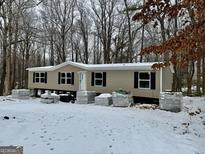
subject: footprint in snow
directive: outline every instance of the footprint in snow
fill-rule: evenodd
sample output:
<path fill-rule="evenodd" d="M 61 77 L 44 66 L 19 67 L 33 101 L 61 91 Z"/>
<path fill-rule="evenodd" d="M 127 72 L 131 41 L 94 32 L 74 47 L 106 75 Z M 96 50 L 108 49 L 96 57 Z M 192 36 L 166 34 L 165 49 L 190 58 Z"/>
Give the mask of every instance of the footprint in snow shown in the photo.
<path fill-rule="evenodd" d="M 51 151 L 55 150 L 53 149 L 55 148 L 50 148 Z"/>
<path fill-rule="evenodd" d="M 30 138 L 27 137 L 25 138 L 24 139 L 24 140 L 28 140 Z"/>
<path fill-rule="evenodd" d="M 25 121 L 22 120 L 20 121 L 16 121 L 19 123 L 23 123 Z"/>
<path fill-rule="evenodd" d="M 32 144 L 32 147 L 36 146 L 36 144 Z"/>
<path fill-rule="evenodd" d="M 112 148 L 112 145 L 109 145 L 109 148 Z"/>
<path fill-rule="evenodd" d="M 56 141 L 61 141 L 61 139 L 56 139 Z"/>
<path fill-rule="evenodd" d="M 40 138 L 44 138 L 44 136 L 40 136 Z"/>
<path fill-rule="evenodd" d="M 70 138 L 64 138 L 64 141 L 66 141 Z"/>
<path fill-rule="evenodd" d="M 70 119 L 74 117 L 73 116 L 70 116 L 66 119 Z"/>
<path fill-rule="evenodd" d="M 44 133 L 47 133 L 47 131 L 44 131 Z"/>
<path fill-rule="evenodd" d="M 47 143 L 46 145 L 48 146 L 52 143 Z"/>

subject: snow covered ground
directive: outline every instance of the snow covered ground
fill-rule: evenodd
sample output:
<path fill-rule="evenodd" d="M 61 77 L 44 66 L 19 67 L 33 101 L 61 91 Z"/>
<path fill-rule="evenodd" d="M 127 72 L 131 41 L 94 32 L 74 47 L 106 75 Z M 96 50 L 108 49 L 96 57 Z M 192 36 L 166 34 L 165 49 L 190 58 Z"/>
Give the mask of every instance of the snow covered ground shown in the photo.
<path fill-rule="evenodd" d="M 14 99 L 7 97 L 0 97 L 0 145 L 23 145 L 25 154 L 205 154 L 205 98 L 191 98 L 185 97 L 184 101 L 186 104 L 185 111 L 178 113 L 174 113 L 158 110 L 147 110 L 132 108 L 119 108 L 90 105 L 70 104 L 63 103 L 55 104 L 44 104 L 40 103 L 39 99 L 21 100 Z M 10 120 L 5 120 L 3 116 L 9 116 Z"/>

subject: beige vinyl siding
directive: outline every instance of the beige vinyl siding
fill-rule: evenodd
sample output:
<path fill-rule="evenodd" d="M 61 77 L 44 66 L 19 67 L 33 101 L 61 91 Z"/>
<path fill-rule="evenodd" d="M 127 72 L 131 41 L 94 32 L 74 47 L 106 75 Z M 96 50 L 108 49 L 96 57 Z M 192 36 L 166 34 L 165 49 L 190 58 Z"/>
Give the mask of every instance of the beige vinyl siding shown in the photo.
<path fill-rule="evenodd" d="M 106 82 L 106 87 L 95 86 L 91 86 L 91 76 L 92 72 L 90 70 L 87 75 L 88 75 L 87 82 L 87 89 L 90 91 L 95 91 L 98 93 L 110 93 L 116 90 L 122 89 L 128 91 L 130 91 L 134 96 L 145 97 L 158 98 L 159 96 L 159 71 L 156 72 L 156 88 L 155 90 L 147 89 L 139 89 L 134 88 L 134 72 L 138 72 L 137 71 L 93 71 L 94 72 L 106 72 L 106 77 L 107 75 Z M 147 72 L 146 70 L 145 72 Z"/>
<path fill-rule="evenodd" d="M 33 72 L 29 72 L 29 79 L 28 88 L 33 89 L 51 89 L 58 90 L 73 91 L 77 91 L 79 88 L 79 81 L 78 72 L 83 70 L 76 67 L 71 66 L 69 65 L 53 71 L 48 71 L 47 74 L 47 84 L 43 83 L 33 83 Z M 68 84 L 58 84 L 58 72 L 74 72 L 74 85 Z M 42 72 L 44 72 L 43 70 Z"/>
<path fill-rule="evenodd" d="M 86 71 L 87 77 L 87 90 L 90 91 L 96 91 L 96 93 L 110 93 L 116 90 L 122 89 L 128 91 L 129 91 L 134 95 L 132 96 L 144 97 L 155 98 L 159 98 L 160 88 L 160 71 L 156 71 L 156 89 L 154 90 L 150 89 L 146 89 L 134 88 L 134 72 L 149 72 L 149 71 L 121 70 L 113 70 L 105 71 L 107 70 L 97 71 L 87 71 L 74 66 L 68 65 L 53 71 L 47 71 L 47 84 L 43 83 L 33 83 L 33 72 L 29 72 L 29 82 L 28 87 L 31 89 L 44 89 L 72 91 L 78 91 L 79 89 L 79 76 L 78 72 L 81 71 Z M 106 87 L 100 86 L 91 86 L 91 77 L 92 72 L 106 72 Z M 172 79 L 172 74 L 169 68 L 169 67 L 162 69 L 162 77 L 163 75 L 162 84 L 162 90 L 171 89 Z M 74 72 L 74 85 L 68 84 L 58 84 L 58 72 Z M 44 72 L 46 71 L 41 71 Z"/>
<path fill-rule="evenodd" d="M 163 68 L 162 84 L 162 87 L 163 91 L 170 90 L 172 89 L 173 75 L 169 67 L 165 67 L 167 68 Z"/>

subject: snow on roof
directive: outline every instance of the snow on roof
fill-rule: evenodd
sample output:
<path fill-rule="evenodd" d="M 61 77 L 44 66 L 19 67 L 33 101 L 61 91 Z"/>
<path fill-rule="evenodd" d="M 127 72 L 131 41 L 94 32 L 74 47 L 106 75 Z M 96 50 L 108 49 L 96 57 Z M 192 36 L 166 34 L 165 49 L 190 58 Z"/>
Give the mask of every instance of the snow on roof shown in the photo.
<path fill-rule="evenodd" d="M 35 72 L 33 71 L 39 71 L 39 72 L 43 71 L 47 70 L 46 71 L 51 69 L 55 66 L 47 66 L 43 67 L 37 67 L 27 68 L 26 70 Z"/>
<path fill-rule="evenodd" d="M 117 70 L 141 70 L 139 71 L 146 70 L 152 70 L 152 65 L 156 63 L 157 62 L 147 63 L 124 63 L 106 64 L 86 64 L 74 62 L 68 61 L 61 64 L 54 66 L 39 67 L 27 68 L 28 71 L 33 71 L 31 72 L 38 71 L 53 71 L 63 67 L 69 65 L 80 68 L 84 70 Z"/>

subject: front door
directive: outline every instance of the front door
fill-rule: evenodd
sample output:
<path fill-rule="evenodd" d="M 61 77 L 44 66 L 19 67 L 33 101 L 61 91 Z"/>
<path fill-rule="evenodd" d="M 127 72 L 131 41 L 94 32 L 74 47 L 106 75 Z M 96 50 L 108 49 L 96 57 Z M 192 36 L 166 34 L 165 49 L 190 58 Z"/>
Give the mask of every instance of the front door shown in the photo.
<path fill-rule="evenodd" d="M 79 72 L 79 90 L 82 91 L 86 91 L 87 90 L 86 77 L 86 71 L 83 71 Z"/>

